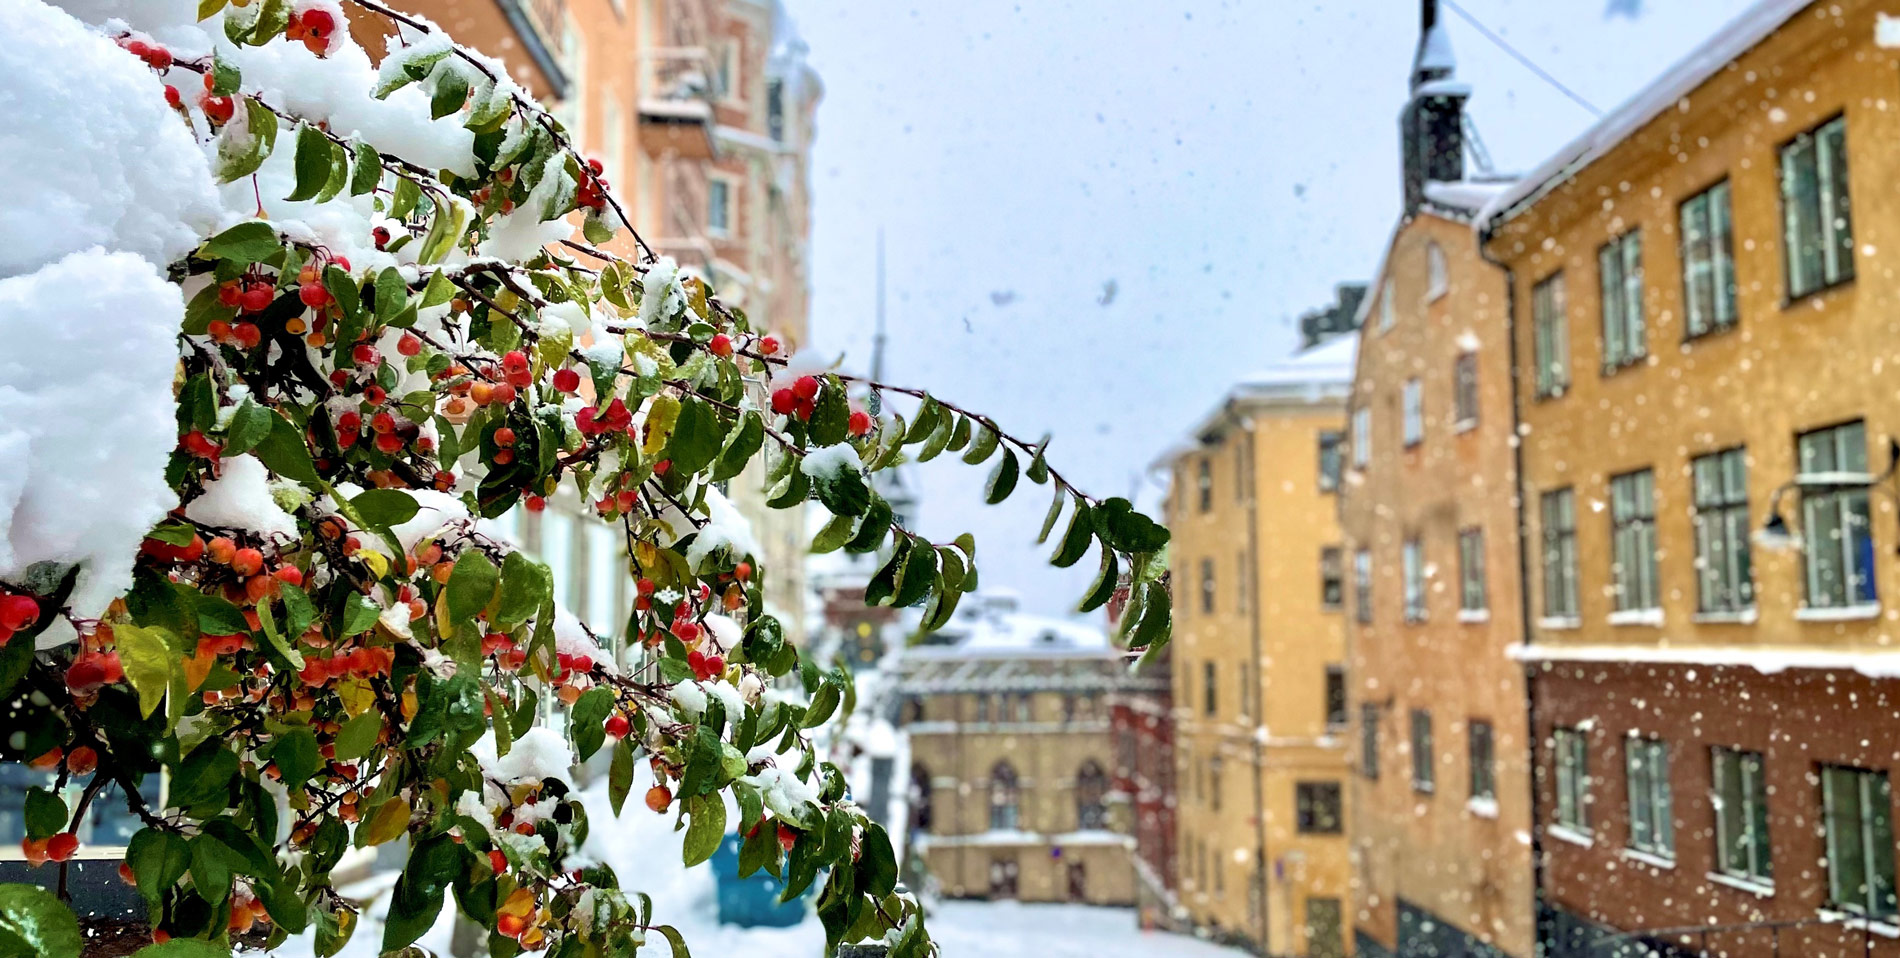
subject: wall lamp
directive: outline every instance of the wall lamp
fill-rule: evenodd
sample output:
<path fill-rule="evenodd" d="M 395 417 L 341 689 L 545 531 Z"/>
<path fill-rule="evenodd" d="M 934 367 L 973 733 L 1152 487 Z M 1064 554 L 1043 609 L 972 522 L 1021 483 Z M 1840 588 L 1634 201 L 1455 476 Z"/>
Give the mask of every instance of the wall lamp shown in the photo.
<path fill-rule="evenodd" d="M 1832 471 L 1812 473 L 1799 473 L 1790 481 L 1777 488 L 1771 496 L 1767 518 L 1763 525 L 1752 537 L 1755 544 L 1768 551 L 1782 552 L 1801 548 L 1802 542 L 1798 528 L 1792 527 L 1780 510 L 1783 496 L 1791 492 L 1801 496 L 1817 493 L 1853 490 L 1874 490 L 1887 492 L 1900 506 L 1900 439 L 1890 437 L 1888 442 L 1889 464 L 1881 474 Z M 1900 554 L 1900 538 L 1896 539 L 1896 552 Z"/>

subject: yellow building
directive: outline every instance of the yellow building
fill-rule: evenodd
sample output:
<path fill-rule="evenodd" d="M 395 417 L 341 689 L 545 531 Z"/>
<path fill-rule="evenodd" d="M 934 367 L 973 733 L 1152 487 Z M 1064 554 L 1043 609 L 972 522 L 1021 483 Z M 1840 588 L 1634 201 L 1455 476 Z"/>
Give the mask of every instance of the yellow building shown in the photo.
<path fill-rule="evenodd" d="M 1353 924 L 1359 955 L 1533 955 L 1535 943 L 1526 696 L 1522 666 L 1507 655 L 1522 639 L 1507 287 L 1504 271 L 1482 259 L 1472 227 L 1473 214 L 1507 183 L 1465 169 L 1463 106 L 1465 98 L 1434 3 L 1427 0 L 1409 101 L 1401 117 L 1405 204 L 1365 305 L 1351 404 L 1350 464 L 1341 493 L 1341 519 L 1352 576 L 1348 638 L 1355 758 L 1349 826 L 1354 868 Z"/>
<path fill-rule="evenodd" d="M 929 882 L 948 897 L 1127 906 L 1136 901 L 1130 796 L 1118 786 L 1118 757 L 1111 728 L 1109 698 L 1156 691 L 1156 681 L 1133 677 L 1101 628 L 1021 613 L 1013 594 L 981 593 L 967 597 L 950 624 L 923 645 L 904 650 L 897 664 L 901 720 L 910 746 L 909 840 Z"/>
<path fill-rule="evenodd" d="M 1500 199 L 1484 227 L 1486 251 L 1510 270 L 1523 437 L 1522 464 L 1532 622 L 1520 657 L 1533 663 L 1539 836 L 1552 955 L 1583 954 L 1583 941 L 1609 930 L 1680 944 L 1676 926 L 1721 926 L 1699 945 L 1729 955 L 1898 953 L 1891 783 L 1900 747 L 1892 598 L 1899 589 L 1891 475 L 1900 408 L 1892 373 L 1900 356 L 1900 279 L 1886 261 L 1900 239 L 1900 203 L 1891 187 L 1900 168 L 1896 52 L 1877 43 L 1882 2 L 1762 2 Z"/>
<path fill-rule="evenodd" d="M 1271 954 L 1346 955 L 1345 910 L 1349 881 L 1344 825 L 1346 758 L 1341 732 L 1346 723 L 1342 544 L 1334 512 L 1355 337 L 1337 335 L 1243 381 L 1191 433 L 1192 445 L 1171 457 L 1171 495 L 1167 504 L 1177 625 L 1173 645 L 1179 896 L 1185 920 L 1204 931 Z M 1349 327 L 1364 287 L 1341 287 L 1341 304 L 1304 320 L 1311 341 Z"/>

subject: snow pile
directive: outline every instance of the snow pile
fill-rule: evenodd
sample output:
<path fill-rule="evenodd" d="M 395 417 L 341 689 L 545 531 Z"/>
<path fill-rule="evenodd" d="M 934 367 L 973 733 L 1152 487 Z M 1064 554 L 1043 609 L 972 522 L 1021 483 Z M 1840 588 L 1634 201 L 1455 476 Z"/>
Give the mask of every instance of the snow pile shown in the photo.
<path fill-rule="evenodd" d="M 727 548 L 734 557 L 757 556 L 763 551 L 754 535 L 750 522 L 718 489 L 708 488 L 706 494 L 708 521 L 688 548 L 685 558 L 690 568 L 698 570 L 706 558 L 722 547 Z"/>
<path fill-rule="evenodd" d="M 558 654 L 586 656 L 605 671 L 611 674 L 617 674 L 617 668 L 610 651 L 603 647 L 596 638 L 588 634 L 578 617 L 564 608 L 557 607 L 554 628 L 556 650 Z"/>
<path fill-rule="evenodd" d="M 535 782 L 550 778 L 567 781 L 574 763 L 571 750 L 562 731 L 538 725 L 514 741 L 507 755 L 498 757 L 492 729 L 471 746 L 470 751 L 488 776 L 504 783 Z"/>
<path fill-rule="evenodd" d="M 6 201 L 0 204 L 0 277 L 23 274 L 93 246 L 133 252 L 160 266 L 184 256 L 217 223 L 218 203 L 207 161 L 189 130 L 164 102 L 163 84 L 140 62 L 71 17 L 36 0 L 0 4 L 0 117 L 0 180 L 12 188 Z"/>
<path fill-rule="evenodd" d="M 808 452 L 801 461 L 799 468 L 805 475 L 814 479 L 833 479 L 847 472 L 862 472 L 863 466 L 856 449 L 848 443 L 839 443 Z"/>
<path fill-rule="evenodd" d="M 196 522 L 215 527 L 244 530 L 267 536 L 281 536 L 294 539 L 298 534 L 294 518 L 277 504 L 270 491 L 268 470 L 254 455 L 246 454 L 221 461 L 222 475 L 206 485 L 201 495 L 186 506 L 186 517 Z"/>
<path fill-rule="evenodd" d="M 33 563 L 85 564 L 70 602 L 76 616 L 96 619 L 113 599 L 131 587 L 133 559 L 143 535 L 178 503 L 163 474 L 176 440 L 172 386 L 176 349 L 173 339 L 184 314 L 180 291 L 137 254 L 94 250 L 74 254 L 29 275 L 0 279 L 0 400 L 0 579 L 21 582 Z M 60 618 L 40 636 L 42 647 L 72 639 L 72 627 Z"/>

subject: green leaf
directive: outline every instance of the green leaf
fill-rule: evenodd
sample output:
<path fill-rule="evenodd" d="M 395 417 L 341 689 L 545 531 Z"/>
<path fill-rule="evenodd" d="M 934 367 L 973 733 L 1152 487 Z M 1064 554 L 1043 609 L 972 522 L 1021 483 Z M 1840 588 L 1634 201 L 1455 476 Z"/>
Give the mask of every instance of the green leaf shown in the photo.
<path fill-rule="evenodd" d="M 217 170 L 220 183 L 227 183 L 254 173 L 273 150 L 278 129 L 278 118 L 272 111 L 254 98 L 242 97 L 240 101 L 246 112 L 247 124 L 241 129 L 235 124 L 229 124 L 219 138 Z"/>
<path fill-rule="evenodd" d="M 1005 449 L 1003 458 L 997 463 L 986 484 L 985 501 L 992 505 L 1001 503 L 1010 495 L 1017 483 L 1019 472 L 1018 460 L 1013 450 Z"/>
<path fill-rule="evenodd" d="M 469 855 L 445 833 L 423 840 L 415 845 L 392 893 L 382 946 L 384 952 L 396 951 L 413 943 L 432 927 L 441 911 L 446 890 L 458 876 L 465 875 L 469 866 Z"/>
<path fill-rule="evenodd" d="M 420 308 L 429 308 L 447 303 L 454 298 L 457 289 L 442 271 L 432 272 L 423 292 L 420 304 Z"/>
<path fill-rule="evenodd" d="M 1091 612 L 1107 603 L 1112 596 L 1117 586 L 1119 578 L 1119 562 L 1113 549 L 1101 549 L 1102 561 L 1097 578 L 1078 608 L 1078 612 L 1083 613 Z"/>
<path fill-rule="evenodd" d="M 806 712 L 799 725 L 804 728 L 812 728 L 823 724 L 837 708 L 841 700 L 842 691 L 838 685 L 827 680 L 812 697 Z"/>
<path fill-rule="evenodd" d="M 491 560 L 480 551 L 468 550 L 456 559 L 446 586 L 448 609 L 451 619 L 458 623 L 470 620 L 494 599 L 500 573 Z"/>
<path fill-rule="evenodd" d="M 286 197 L 286 201 L 306 201 L 315 197 L 328 183 L 332 169 L 331 141 L 322 131 L 305 122 L 298 125 L 295 147 L 295 185 L 293 191 Z"/>
<path fill-rule="evenodd" d="M 634 763 L 632 742 L 624 739 L 613 747 L 609 772 L 609 797 L 611 806 L 616 817 L 620 815 L 631 788 L 634 770 Z"/>
<path fill-rule="evenodd" d="M 859 886 L 873 897 L 881 898 L 892 893 L 898 879 L 898 869 L 892 844 L 884 828 L 873 820 L 865 823 L 861 844 Z"/>
<path fill-rule="evenodd" d="M 1129 632 L 1127 646 L 1132 649 L 1145 648 L 1149 650 L 1149 656 L 1144 656 L 1144 662 L 1166 645 L 1172 631 L 1171 597 L 1168 589 L 1158 582 L 1143 585 L 1143 610 L 1140 618 Z"/>
<path fill-rule="evenodd" d="M 948 451 L 962 451 L 970 441 L 972 433 L 971 420 L 966 416 L 959 416 L 947 447 Z"/>
<path fill-rule="evenodd" d="M 253 26 L 252 43 L 260 46 L 284 32 L 289 23 L 293 11 L 290 0 L 264 0 L 261 10 Z"/>
<path fill-rule="evenodd" d="M 723 795 L 716 792 L 688 797 L 687 802 L 688 826 L 684 838 L 683 857 L 685 866 L 691 867 L 709 860 L 724 836 L 726 824 L 726 814 Z"/>
<path fill-rule="evenodd" d="M 376 150 L 367 143 L 359 143 L 355 145 L 349 188 L 350 196 L 363 195 L 374 190 L 380 182 L 382 170 L 379 156 Z"/>
<path fill-rule="evenodd" d="M 32 885 L 18 884 L 0 884 L 0 945 L 23 946 L 32 950 L 22 954 L 40 958 L 80 958 L 83 944 L 75 914 L 50 891 Z"/>
<path fill-rule="evenodd" d="M 910 536 L 899 535 L 894 538 L 893 549 L 882 566 L 866 585 L 864 601 L 867 606 L 879 606 L 888 604 L 895 592 L 896 580 L 909 551 L 915 546 Z"/>
<path fill-rule="evenodd" d="M 236 456 L 250 451 L 270 435 L 272 414 L 270 409 L 247 397 L 234 412 L 227 431 L 223 454 L 227 457 Z"/>
<path fill-rule="evenodd" d="M 149 945 L 134 953 L 133 958 L 231 958 L 233 953 L 228 947 L 208 941 L 198 939 L 180 938 L 161 943 Z"/>
<path fill-rule="evenodd" d="M 410 494 L 396 489 L 371 489 L 358 494 L 351 499 L 351 504 L 357 511 L 365 525 L 381 528 L 387 528 L 402 524 L 415 516 L 419 510 L 419 505 Z"/>
<path fill-rule="evenodd" d="M 1045 459 L 1043 447 L 1038 446 L 1031 462 L 1025 470 L 1025 476 L 1034 483 L 1040 485 L 1046 483 L 1049 478 L 1049 471 Z"/>
<path fill-rule="evenodd" d="M 680 932 L 671 925 L 659 925 L 652 928 L 666 938 L 671 949 L 671 958 L 691 958 L 689 950 Z"/>
<path fill-rule="evenodd" d="M 843 442 L 848 436 L 849 404 L 844 383 L 834 375 L 827 374 L 824 378 L 822 390 L 817 398 L 814 410 L 808 424 L 808 434 L 815 446 L 828 446 Z"/>
<path fill-rule="evenodd" d="M 187 304 L 185 317 L 180 330 L 188 335 L 204 335 L 208 330 L 209 324 L 214 321 L 231 321 L 238 315 L 237 307 L 224 305 L 218 298 L 220 289 L 217 283 L 205 285 Z"/>
<path fill-rule="evenodd" d="M 1128 500 L 1118 497 L 1104 500 L 1097 509 L 1097 524 L 1101 537 L 1111 547 L 1129 554 L 1155 552 L 1168 544 L 1170 536 L 1168 530 L 1145 515 L 1135 511 Z"/>
<path fill-rule="evenodd" d="M 572 731 L 578 761 L 586 761 L 606 742 L 603 724 L 613 709 L 615 701 L 614 693 L 606 687 L 596 686 L 581 695 L 571 708 L 569 726 Z"/>
<path fill-rule="evenodd" d="M 134 835 L 128 845 L 125 859 L 132 869 L 140 894 L 150 903 L 157 904 L 185 873 L 190 863 L 190 852 L 184 838 L 173 832 L 146 827 Z M 170 804 L 177 806 L 185 805 L 174 797 Z"/>
<path fill-rule="evenodd" d="M 916 420 L 912 422 L 903 439 L 905 445 L 923 441 L 935 432 L 939 424 L 939 418 L 942 413 L 941 406 L 934 398 L 926 396 L 921 403 Z"/>
<path fill-rule="evenodd" d="M 414 180 L 406 176 L 398 176 L 395 181 L 395 185 L 389 209 L 389 217 L 399 220 L 403 219 L 413 212 L 422 197 L 421 190 Z"/>
<path fill-rule="evenodd" d="M 165 631 L 158 628 L 145 628 L 127 624 L 116 627 L 117 649 L 126 678 L 137 692 L 142 716 L 149 717 L 163 700 L 175 672 L 177 656 Z"/>
<path fill-rule="evenodd" d="M 346 721 L 335 737 L 335 754 L 338 761 L 348 762 L 367 756 L 377 743 L 383 724 L 383 716 L 379 711 L 372 709 Z"/>
<path fill-rule="evenodd" d="M 408 300 L 408 289 L 399 269 L 392 266 L 379 271 L 374 282 L 374 308 L 377 315 L 385 320 L 393 318 L 402 311 Z"/>
<path fill-rule="evenodd" d="M 439 77 L 431 98 L 431 113 L 433 119 L 440 119 L 458 111 L 467 102 L 469 90 L 468 82 L 460 73 L 453 71 L 444 71 Z"/>
<path fill-rule="evenodd" d="M 285 618 L 282 632 L 287 636 L 301 636 L 317 618 L 317 611 L 309 596 L 300 586 L 285 583 L 280 586 L 280 591 L 283 601 Z"/>
<path fill-rule="evenodd" d="M 446 210 L 439 205 L 435 213 L 430 219 L 430 226 L 418 251 L 418 262 L 422 264 L 432 264 L 441 260 L 460 238 L 466 221 L 466 208 L 458 203 L 446 203 Z"/>
<path fill-rule="evenodd" d="M 314 486 L 321 483 L 311 458 L 301 430 L 278 413 L 272 412 L 270 433 L 254 449 L 256 456 L 274 473 L 282 477 Z"/>
<path fill-rule="evenodd" d="M 208 19 L 213 15 L 222 10 L 228 4 L 230 0 L 199 0 L 197 19 L 201 21 Z"/>
<path fill-rule="evenodd" d="M 531 617 L 547 602 L 552 593 L 552 576 L 549 567 L 538 562 L 518 550 L 504 556 L 501 572 L 501 589 L 499 602 L 492 620 L 497 627 L 509 629 Z"/>
<path fill-rule="evenodd" d="M 226 260 L 237 265 L 244 265 L 265 260 L 281 251 L 282 244 L 274 227 L 262 220 L 251 220 L 226 229 L 205 242 L 199 251 L 203 257 Z"/>
<path fill-rule="evenodd" d="M 366 326 L 362 297 L 362 291 L 357 282 L 349 273 L 336 265 L 332 264 L 324 268 L 321 279 L 324 287 L 336 299 L 336 304 L 343 313 L 344 323 L 339 326 L 337 334 L 339 342 L 353 342 L 358 332 Z"/>
<path fill-rule="evenodd" d="M 962 458 L 965 463 L 974 465 L 982 463 L 997 449 L 999 442 L 998 434 L 986 424 L 981 424 L 969 448 Z"/>
<path fill-rule="evenodd" d="M 280 735 L 270 754 L 271 761 L 276 764 L 285 785 L 293 789 L 301 788 L 323 765 L 323 760 L 313 731 L 308 728 L 296 728 Z"/>
<path fill-rule="evenodd" d="M 856 524 L 853 517 L 846 515 L 834 515 L 832 519 L 824 526 L 814 538 L 810 551 L 814 554 L 824 554 L 839 550 L 850 537 Z"/>
<path fill-rule="evenodd" d="M 764 422 L 761 414 L 755 411 L 748 411 L 737 427 L 729 434 L 710 477 L 712 482 L 723 482 L 738 476 L 762 446 L 764 435 Z"/>
<path fill-rule="evenodd" d="M 190 873 L 193 885 L 201 896 L 210 901 L 220 901 L 230 894 L 233 872 L 249 866 L 244 857 L 209 834 L 201 834 L 189 841 L 191 858 Z"/>
<path fill-rule="evenodd" d="M 925 442 L 916 454 L 916 462 L 927 462 L 938 456 L 947 446 L 956 429 L 953 421 L 958 418 L 953 414 L 945 413 L 940 419 L 938 427 Z"/>
<path fill-rule="evenodd" d="M 823 471 L 811 477 L 814 490 L 820 501 L 833 513 L 840 516 L 860 516 L 865 514 L 871 503 L 871 491 L 859 466 L 842 466 L 834 470 Z"/>
<path fill-rule="evenodd" d="M 856 534 L 843 546 L 848 553 L 861 554 L 876 550 L 890 531 L 894 517 L 888 502 L 880 497 L 875 497 L 862 521 L 858 525 Z"/>
<path fill-rule="evenodd" d="M 890 604 L 896 607 L 908 607 L 919 602 L 925 598 L 936 581 L 939 556 L 934 548 L 920 547 L 910 551 L 895 581 L 893 598 Z"/>
<path fill-rule="evenodd" d="M 723 436 L 722 427 L 717 412 L 706 402 L 690 396 L 681 405 L 671 438 L 665 449 L 665 457 L 672 461 L 672 468 L 681 470 L 683 475 L 697 474 L 719 455 Z"/>
<path fill-rule="evenodd" d="M 54 791 L 45 788 L 35 787 L 27 791 L 24 804 L 24 821 L 27 837 L 35 839 L 45 838 L 65 830 L 70 814 L 67 805 Z"/>
<path fill-rule="evenodd" d="M 341 616 L 337 620 L 336 633 L 338 637 L 345 638 L 365 632 L 374 626 L 380 615 L 380 608 L 366 597 L 358 593 L 351 593 L 345 601 Z"/>
<path fill-rule="evenodd" d="M 1071 566 L 1085 554 L 1094 536 L 1093 510 L 1078 494 L 1074 499 L 1075 510 L 1058 551 L 1051 560 L 1052 565 L 1063 568 Z"/>
<path fill-rule="evenodd" d="M 327 203 L 333 199 L 347 187 L 350 179 L 350 165 L 351 155 L 349 149 L 341 143 L 332 142 L 330 148 L 331 156 L 330 171 L 326 183 L 314 201 L 320 204 Z"/>

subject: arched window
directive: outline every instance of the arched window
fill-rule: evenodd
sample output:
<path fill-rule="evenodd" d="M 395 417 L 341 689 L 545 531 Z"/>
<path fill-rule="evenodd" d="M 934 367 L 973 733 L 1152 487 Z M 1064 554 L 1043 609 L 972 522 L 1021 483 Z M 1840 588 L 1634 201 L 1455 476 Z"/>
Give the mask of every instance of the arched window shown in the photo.
<path fill-rule="evenodd" d="M 1105 800 L 1108 789 L 1107 777 L 1100 765 L 1092 759 L 1082 765 L 1077 774 L 1075 786 L 1075 799 L 1077 811 L 1078 830 L 1102 829 L 1107 827 L 1107 820 Z"/>
<path fill-rule="evenodd" d="M 907 795 L 909 811 L 910 831 L 915 834 L 927 834 L 931 831 L 933 814 L 931 801 L 932 797 L 931 779 L 927 768 L 921 764 L 913 764 L 910 771 L 910 780 Z"/>
<path fill-rule="evenodd" d="M 1434 300 L 1448 292 L 1448 268 L 1445 255 L 1441 247 L 1435 242 L 1429 242 L 1426 248 L 1428 282 L 1427 301 Z"/>
<path fill-rule="evenodd" d="M 1017 773 L 1007 761 L 997 763 L 992 769 L 990 777 L 990 830 L 1011 831 L 1020 827 L 1020 792 Z"/>

